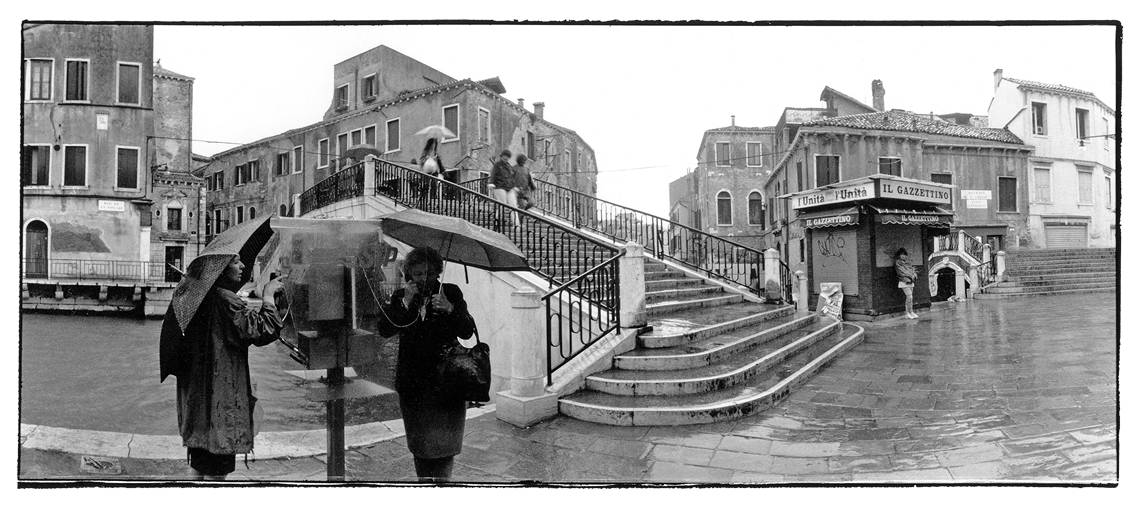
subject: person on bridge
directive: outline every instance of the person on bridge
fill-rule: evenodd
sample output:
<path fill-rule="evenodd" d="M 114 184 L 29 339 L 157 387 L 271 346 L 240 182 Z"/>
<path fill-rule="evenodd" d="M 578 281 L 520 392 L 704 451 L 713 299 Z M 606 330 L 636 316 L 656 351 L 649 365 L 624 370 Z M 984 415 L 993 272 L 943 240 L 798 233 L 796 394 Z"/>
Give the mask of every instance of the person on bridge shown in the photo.
<path fill-rule="evenodd" d="M 459 338 L 467 339 L 474 334 L 475 326 L 460 288 L 456 285 L 439 281 L 444 259 L 431 247 L 417 247 L 407 254 L 404 267 L 405 285 L 391 294 L 388 304 L 383 304 L 377 322 L 378 334 L 387 337 L 399 334 L 395 387 L 406 432 L 406 443 L 413 457 L 416 474 L 423 481 L 446 481 L 451 475 L 455 455 L 461 453 L 467 402 L 441 381 L 437 370 L 445 349 L 457 345 Z"/>
<path fill-rule="evenodd" d="M 490 182 L 493 197 L 498 201 L 512 208 L 518 208 L 517 198 L 518 192 L 515 186 L 515 169 L 510 164 L 512 153 L 505 149 L 500 154 L 499 159 L 494 162 L 490 176 Z M 512 223 L 517 227 L 519 223 L 519 218 L 514 212 L 506 211 Z"/>
<path fill-rule="evenodd" d="M 515 175 L 515 180 L 514 187 L 517 192 L 517 206 L 521 209 L 526 210 L 534 207 L 534 201 L 532 195 L 536 188 L 529 170 L 526 166 L 528 159 L 525 154 L 519 153 L 516 158 Z"/>

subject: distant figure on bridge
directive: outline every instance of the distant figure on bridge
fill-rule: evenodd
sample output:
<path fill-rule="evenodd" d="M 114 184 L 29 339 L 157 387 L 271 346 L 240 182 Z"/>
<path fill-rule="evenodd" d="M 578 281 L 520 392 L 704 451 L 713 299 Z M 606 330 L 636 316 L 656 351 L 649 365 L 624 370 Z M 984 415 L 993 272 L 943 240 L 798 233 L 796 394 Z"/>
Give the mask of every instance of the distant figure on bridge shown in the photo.
<path fill-rule="evenodd" d="M 528 159 L 525 154 L 519 153 L 516 158 L 514 189 L 517 191 L 517 206 L 521 209 L 526 210 L 531 208 L 535 205 L 531 194 L 537 189 L 531 176 L 530 171 L 526 166 Z"/>
<path fill-rule="evenodd" d="M 512 154 L 509 150 L 504 149 L 500 154 L 499 159 L 494 162 L 490 177 L 490 184 L 493 188 L 491 193 L 496 200 L 513 208 L 518 208 L 517 198 L 518 192 L 515 186 L 515 169 L 510 165 L 510 161 Z M 510 221 L 517 227 L 519 223 L 518 215 L 512 212 L 508 212 Z"/>

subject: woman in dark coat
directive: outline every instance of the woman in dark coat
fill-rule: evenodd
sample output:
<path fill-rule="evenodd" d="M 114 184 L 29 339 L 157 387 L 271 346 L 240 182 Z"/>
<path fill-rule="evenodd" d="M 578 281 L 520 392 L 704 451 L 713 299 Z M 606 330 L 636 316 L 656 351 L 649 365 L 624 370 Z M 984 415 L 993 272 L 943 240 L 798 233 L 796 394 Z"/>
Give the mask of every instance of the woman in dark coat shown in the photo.
<path fill-rule="evenodd" d="M 190 465 L 199 479 L 222 479 L 235 469 L 235 454 L 253 451 L 253 412 L 256 399 L 252 393 L 248 362 L 249 345 L 263 346 L 274 342 L 281 328 L 272 297 L 264 297 L 261 309 L 251 309 L 235 292 L 240 288 L 244 263 L 235 255 L 205 298 L 185 332 L 188 348 L 187 373 L 177 376 L 177 406 L 179 430 L 189 454 Z M 269 283 L 264 291 L 271 294 L 278 282 L 274 280 Z"/>
<path fill-rule="evenodd" d="M 393 293 L 388 303 L 384 305 L 378 323 L 380 334 L 386 336 L 400 334 L 395 386 L 399 396 L 408 447 L 413 456 L 417 476 L 426 481 L 445 480 L 450 477 L 454 458 L 462 449 L 466 407 L 466 401 L 438 382 L 436 371 L 443 349 L 458 344 L 458 338 L 468 338 L 474 332 L 474 324 L 461 291 L 456 285 L 439 283 L 443 260 L 437 251 L 427 247 L 419 247 L 408 253 L 404 266 L 405 286 Z"/>

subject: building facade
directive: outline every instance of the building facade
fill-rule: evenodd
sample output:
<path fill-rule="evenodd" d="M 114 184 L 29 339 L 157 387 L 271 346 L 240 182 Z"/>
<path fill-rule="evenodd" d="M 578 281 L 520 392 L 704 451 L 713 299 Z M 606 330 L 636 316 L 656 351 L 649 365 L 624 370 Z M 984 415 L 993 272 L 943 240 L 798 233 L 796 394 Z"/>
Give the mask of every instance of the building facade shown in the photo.
<path fill-rule="evenodd" d="M 164 280 L 178 281 L 185 266 L 201 249 L 199 222 L 200 214 L 199 199 L 202 180 L 192 174 L 196 163 L 191 150 L 193 94 L 193 78 L 170 71 L 156 64 L 154 68 L 154 93 L 155 126 L 153 139 L 154 155 L 150 169 L 153 173 L 153 205 L 151 262 L 164 264 Z"/>
<path fill-rule="evenodd" d="M 23 250 L 25 278 L 47 277 L 54 259 L 139 261 L 151 261 L 152 225 L 151 175 L 147 169 L 155 123 L 153 72 L 153 27 L 142 25 L 80 25 L 26 24 L 23 28 L 23 81 L 21 178 Z"/>
<path fill-rule="evenodd" d="M 577 133 L 544 120 L 545 103 L 537 102 L 528 111 L 523 100 L 512 101 L 502 96 L 506 90 L 497 78 L 481 80 L 456 79 L 383 45 L 334 65 L 333 99 L 322 121 L 218 153 L 199 171 L 207 185 L 206 236 L 214 235 L 229 226 L 266 213 L 292 215 L 300 210 L 292 209 L 294 198 L 306 189 L 353 162 L 347 155 L 349 148 L 364 146 L 374 149 L 382 159 L 407 163 L 419 158 L 426 139 L 415 132 L 431 125 L 444 125 L 455 135 L 441 140 L 438 152 L 447 170 L 459 170 L 459 182 L 488 175 L 493 161 L 503 149 L 528 155 L 533 177 L 592 195 L 596 194 L 597 172 L 594 151 Z"/>
<path fill-rule="evenodd" d="M 1116 112 L 1092 93 L 1062 85 L 1042 83 L 1004 77 L 1001 68 L 994 71 L 994 95 L 988 111 L 990 126 L 1008 129 L 1036 149 L 1029 159 L 1028 188 L 1028 226 L 1022 244 L 1028 247 L 1113 247 L 1116 243 Z"/>

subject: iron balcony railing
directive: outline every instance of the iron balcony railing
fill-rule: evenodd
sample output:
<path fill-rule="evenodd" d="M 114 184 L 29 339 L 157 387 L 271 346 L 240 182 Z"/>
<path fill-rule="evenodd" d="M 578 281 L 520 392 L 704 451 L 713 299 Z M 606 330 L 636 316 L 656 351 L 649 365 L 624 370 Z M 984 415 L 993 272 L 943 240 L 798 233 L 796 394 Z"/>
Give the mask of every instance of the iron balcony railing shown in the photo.
<path fill-rule="evenodd" d="M 593 343 L 619 328 L 620 296 L 618 287 L 619 273 L 618 261 L 624 253 L 619 254 L 552 290 L 541 298 L 545 303 L 547 344 L 547 385 L 553 385 L 553 372 L 589 347 Z M 580 294 L 586 294 L 586 300 L 581 299 Z"/>
<path fill-rule="evenodd" d="M 178 282 L 182 274 L 162 262 L 121 260 L 81 259 L 26 257 L 22 259 L 23 278 L 29 279 L 107 281 Z"/>
<path fill-rule="evenodd" d="M 480 192 L 486 185 L 477 181 L 457 184 L 388 161 L 376 160 L 376 194 L 385 196 L 402 205 L 447 216 L 457 217 L 504 234 L 518 246 L 527 259 L 530 268 L 549 282 L 558 301 L 567 300 L 572 302 L 557 307 L 557 312 L 548 305 L 548 336 L 563 335 L 562 326 L 574 337 L 573 345 L 563 345 L 572 341 L 551 338 L 549 356 L 573 357 L 617 327 L 618 280 L 616 259 L 621 254 L 618 248 L 584 235 L 578 231 L 541 216 L 520 210 L 495 200 Z M 548 363 L 548 376 L 564 363 Z M 551 329 L 552 321 L 557 323 L 559 330 Z"/>
<path fill-rule="evenodd" d="M 360 162 L 336 172 L 330 175 L 312 187 L 304 191 L 301 196 L 301 215 L 334 203 L 350 198 L 362 196 L 364 192 L 364 178 L 366 167 L 365 162 Z"/>

